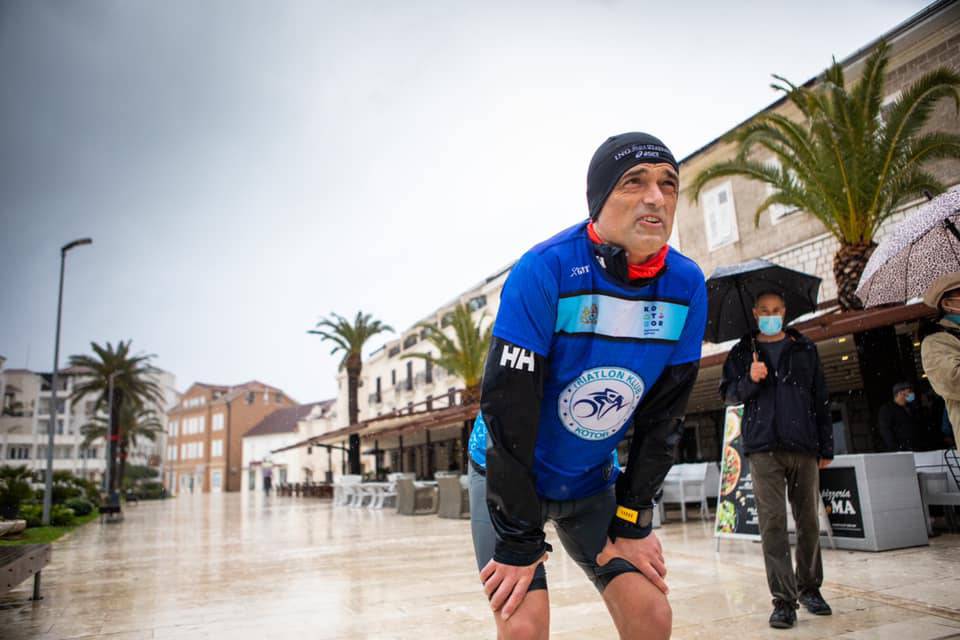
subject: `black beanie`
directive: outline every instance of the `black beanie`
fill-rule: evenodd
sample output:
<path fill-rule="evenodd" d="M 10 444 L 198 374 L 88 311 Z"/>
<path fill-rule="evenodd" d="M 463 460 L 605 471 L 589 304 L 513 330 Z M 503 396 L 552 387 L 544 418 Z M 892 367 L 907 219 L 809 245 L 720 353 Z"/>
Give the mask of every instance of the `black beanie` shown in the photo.
<path fill-rule="evenodd" d="M 661 140 L 649 134 L 638 132 L 631 132 L 610 137 L 597 149 L 589 165 L 587 180 L 587 197 L 591 221 L 597 219 L 610 193 L 622 175 L 629 169 L 638 164 L 668 163 L 679 173 L 679 167 L 672 153 Z"/>

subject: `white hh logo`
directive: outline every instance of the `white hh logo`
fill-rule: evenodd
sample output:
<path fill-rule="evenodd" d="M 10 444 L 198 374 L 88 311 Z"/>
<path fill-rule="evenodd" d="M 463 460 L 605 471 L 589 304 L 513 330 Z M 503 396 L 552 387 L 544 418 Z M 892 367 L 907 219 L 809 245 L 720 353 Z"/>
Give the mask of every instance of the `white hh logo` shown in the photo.
<path fill-rule="evenodd" d="M 534 356 L 531 351 L 512 345 L 504 345 L 500 361 L 500 366 L 508 366 L 518 370 L 522 370 L 526 369 L 530 372 L 534 372 Z"/>

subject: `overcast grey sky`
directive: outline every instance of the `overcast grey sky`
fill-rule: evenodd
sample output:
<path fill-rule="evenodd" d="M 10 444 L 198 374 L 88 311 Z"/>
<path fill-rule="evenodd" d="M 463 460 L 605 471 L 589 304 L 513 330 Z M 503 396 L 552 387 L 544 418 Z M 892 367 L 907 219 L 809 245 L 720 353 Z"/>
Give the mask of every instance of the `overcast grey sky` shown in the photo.
<path fill-rule="evenodd" d="M 10 366 L 49 370 L 52 365 L 59 247 L 75 237 L 92 236 L 95 243 L 69 254 L 61 358 L 88 350 L 89 342 L 133 338 L 134 348 L 157 354 L 156 365 L 175 373 L 181 391 L 195 380 L 231 384 L 255 378 L 283 388 L 302 403 L 335 395 L 336 361 L 319 339 L 304 332 L 330 310 L 350 315 L 360 307 L 402 330 L 549 235 L 585 217 L 585 170 L 594 148 L 610 134 L 643 129 L 663 138 L 679 159 L 776 99 L 769 86 L 771 72 L 803 82 L 924 7 L 924 2 L 901 0 L 757 3 L 600 1 L 351 3 L 275 1 L 0 1 L 0 351 Z"/>

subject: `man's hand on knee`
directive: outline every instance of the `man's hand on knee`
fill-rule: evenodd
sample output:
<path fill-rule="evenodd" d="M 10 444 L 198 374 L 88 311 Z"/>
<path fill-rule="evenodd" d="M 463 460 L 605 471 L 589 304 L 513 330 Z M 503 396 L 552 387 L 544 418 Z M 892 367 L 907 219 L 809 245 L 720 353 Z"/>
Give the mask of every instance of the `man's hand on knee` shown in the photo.
<path fill-rule="evenodd" d="M 544 554 L 540 559 L 528 566 L 518 566 L 499 563 L 492 559 L 487 564 L 480 572 L 480 578 L 484 585 L 484 590 L 490 602 L 492 611 L 500 611 L 503 620 L 507 620 L 522 602 L 533 579 L 537 566 L 547 560 L 549 554 Z"/>
<path fill-rule="evenodd" d="M 641 539 L 619 538 L 612 543 L 608 537 L 606 544 L 600 554 L 596 558 L 597 565 L 604 566 L 614 558 L 621 558 L 629 562 L 665 594 L 669 594 L 669 589 L 664 579 L 667 572 L 661 544 L 655 533 L 651 532 L 647 537 Z"/>

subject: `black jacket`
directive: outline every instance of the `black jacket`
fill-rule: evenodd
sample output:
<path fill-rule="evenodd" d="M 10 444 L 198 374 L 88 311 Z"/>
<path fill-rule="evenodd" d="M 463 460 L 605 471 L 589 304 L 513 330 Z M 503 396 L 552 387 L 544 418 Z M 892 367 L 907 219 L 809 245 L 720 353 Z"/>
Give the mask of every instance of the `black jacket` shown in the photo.
<path fill-rule="evenodd" d="M 768 376 L 758 384 L 750 380 L 749 373 L 753 358 L 753 345 L 759 332 L 746 336 L 731 350 L 724 364 L 720 390 L 723 400 L 728 404 L 745 404 L 742 430 L 745 453 L 768 451 L 786 451 L 808 453 L 827 460 L 833 458 L 833 439 L 827 388 L 816 346 L 812 341 L 793 329 L 787 329 L 786 333 L 790 339 L 783 351 L 778 366 L 774 367 L 760 349 L 759 358 L 767 365 Z"/>

